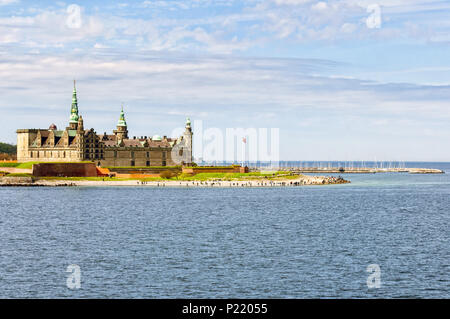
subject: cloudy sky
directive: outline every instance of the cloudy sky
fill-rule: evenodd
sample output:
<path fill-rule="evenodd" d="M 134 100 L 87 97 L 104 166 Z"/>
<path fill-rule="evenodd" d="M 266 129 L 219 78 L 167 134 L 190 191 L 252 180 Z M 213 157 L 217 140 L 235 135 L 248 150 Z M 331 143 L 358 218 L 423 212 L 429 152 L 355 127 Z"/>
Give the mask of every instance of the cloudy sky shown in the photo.
<path fill-rule="evenodd" d="M 60 129 L 67 125 L 70 111 L 72 80 L 77 79 L 79 107 L 87 128 L 93 127 L 100 133 L 113 131 L 119 115 L 120 107 L 124 102 L 130 135 L 169 135 L 175 127 L 182 126 L 186 117 L 203 121 L 204 128 L 280 128 L 280 148 L 281 160 L 411 160 L 450 161 L 450 1 L 412 0 L 240 0 L 108 1 L 104 0 L 68 2 L 13 0 L 0 0 L 0 141 L 15 142 L 16 128 L 45 128 L 54 122 Z"/>

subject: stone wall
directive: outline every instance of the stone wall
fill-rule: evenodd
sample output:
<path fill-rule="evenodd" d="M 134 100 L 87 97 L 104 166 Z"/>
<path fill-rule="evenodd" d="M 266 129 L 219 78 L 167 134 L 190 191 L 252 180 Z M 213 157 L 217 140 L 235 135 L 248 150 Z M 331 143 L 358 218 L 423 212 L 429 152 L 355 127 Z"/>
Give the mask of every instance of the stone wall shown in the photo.
<path fill-rule="evenodd" d="M 177 164 L 172 161 L 171 154 L 171 149 L 155 149 L 145 148 L 141 149 L 132 147 L 130 148 L 106 148 L 104 158 L 105 159 L 99 160 L 100 165 L 103 166 L 129 167 L 134 166 L 138 167 L 157 166 L 173 166 Z"/>
<path fill-rule="evenodd" d="M 28 177 L 8 176 L 4 176 L 6 177 L 1 177 L 0 180 L 1 183 L 10 185 L 15 184 L 27 184 L 32 183 L 35 181 L 33 177 Z"/>
<path fill-rule="evenodd" d="M 94 163 L 42 163 L 38 164 L 34 164 L 32 174 L 36 177 L 97 177 L 97 171 L 96 167 Z"/>

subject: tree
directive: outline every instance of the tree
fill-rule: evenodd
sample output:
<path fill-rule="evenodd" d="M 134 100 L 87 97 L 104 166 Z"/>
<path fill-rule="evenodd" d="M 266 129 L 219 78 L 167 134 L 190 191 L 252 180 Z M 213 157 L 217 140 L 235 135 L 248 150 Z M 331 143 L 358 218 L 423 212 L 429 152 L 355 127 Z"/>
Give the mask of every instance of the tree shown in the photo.
<path fill-rule="evenodd" d="M 1 143 L 0 141 L 0 153 L 4 153 L 12 155 L 15 155 L 17 152 L 17 147 L 18 146 L 5 143 Z"/>

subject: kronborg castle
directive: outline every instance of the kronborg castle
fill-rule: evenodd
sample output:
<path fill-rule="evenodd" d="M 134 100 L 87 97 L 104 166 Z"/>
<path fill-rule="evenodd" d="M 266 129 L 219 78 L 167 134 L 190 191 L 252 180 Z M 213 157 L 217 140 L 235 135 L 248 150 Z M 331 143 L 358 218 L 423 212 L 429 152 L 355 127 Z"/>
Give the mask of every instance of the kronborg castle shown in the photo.
<path fill-rule="evenodd" d="M 69 124 L 64 130 L 60 130 L 53 124 L 47 129 L 21 129 L 17 130 L 18 139 L 17 144 L 17 160 L 21 162 L 32 161 L 69 162 L 92 161 L 101 166 L 168 166 L 192 163 L 192 136 L 191 121 L 187 119 L 183 135 L 177 138 L 162 137 L 158 135 L 151 137 L 129 138 L 123 107 L 115 130 L 110 134 L 97 134 L 93 128 L 85 130 L 83 124 L 83 119 L 78 110 L 77 94 L 74 82 L 71 112 Z"/>

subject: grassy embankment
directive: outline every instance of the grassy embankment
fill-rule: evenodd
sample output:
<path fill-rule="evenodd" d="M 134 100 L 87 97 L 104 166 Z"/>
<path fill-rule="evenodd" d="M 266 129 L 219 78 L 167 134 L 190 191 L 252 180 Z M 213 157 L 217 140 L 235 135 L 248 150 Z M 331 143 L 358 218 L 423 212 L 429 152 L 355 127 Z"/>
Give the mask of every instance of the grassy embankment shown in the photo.
<path fill-rule="evenodd" d="M 286 172 L 275 172 L 265 173 L 254 172 L 250 173 L 200 173 L 195 175 L 181 174 L 171 178 L 154 177 L 142 178 L 138 178 L 94 177 L 42 177 L 39 179 L 48 180 L 61 180 L 84 181 L 82 180 L 91 181 L 124 181 L 128 180 L 149 181 L 197 181 L 220 180 L 224 181 L 243 180 L 252 180 L 267 179 L 271 180 L 284 179 L 293 179 L 298 178 L 298 175 L 288 176 Z"/>
<path fill-rule="evenodd" d="M 32 169 L 33 164 L 49 163 L 58 164 L 63 164 L 66 162 L 25 162 L 21 163 L 17 162 L 1 162 L 0 160 L 0 167 L 11 167 L 21 169 Z M 78 162 L 81 163 L 92 163 L 89 161 L 85 161 L 83 162 Z M 66 163 L 71 163 L 69 162 L 68 162 Z"/>
<path fill-rule="evenodd" d="M 286 179 L 293 179 L 298 178 L 298 175 L 289 175 L 290 172 L 274 171 L 272 172 L 228 173 L 199 173 L 195 175 L 185 174 L 179 174 L 170 178 L 157 177 L 139 178 L 127 178 L 105 177 L 42 177 L 39 179 L 48 180 L 67 180 L 80 181 L 84 180 L 91 181 L 123 181 L 128 180 L 151 181 L 196 181 L 221 180 L 225 181 L 242 180 L 271 179 L 269 180 Z M 11 167 L 23 169 L 31 169 L 33 164 L 46 163 L 50 162 L 28 162 L 22 163 L 6 162 L 4 163 L 0 162 L 0 167 Z M 7 176 L 17 176 L 23 177 L 32 175 L 15 173 L 6 175 Z M 178 168 L 175 166 L 173 167 L 151 167 L 154 168 Z M 139 167 L 113 167 L 116 168 L 141 168 Z M 58 164 L 63 162 L 54 162 Z M 145 169 L 149 167 L 141 167 Z"/>

